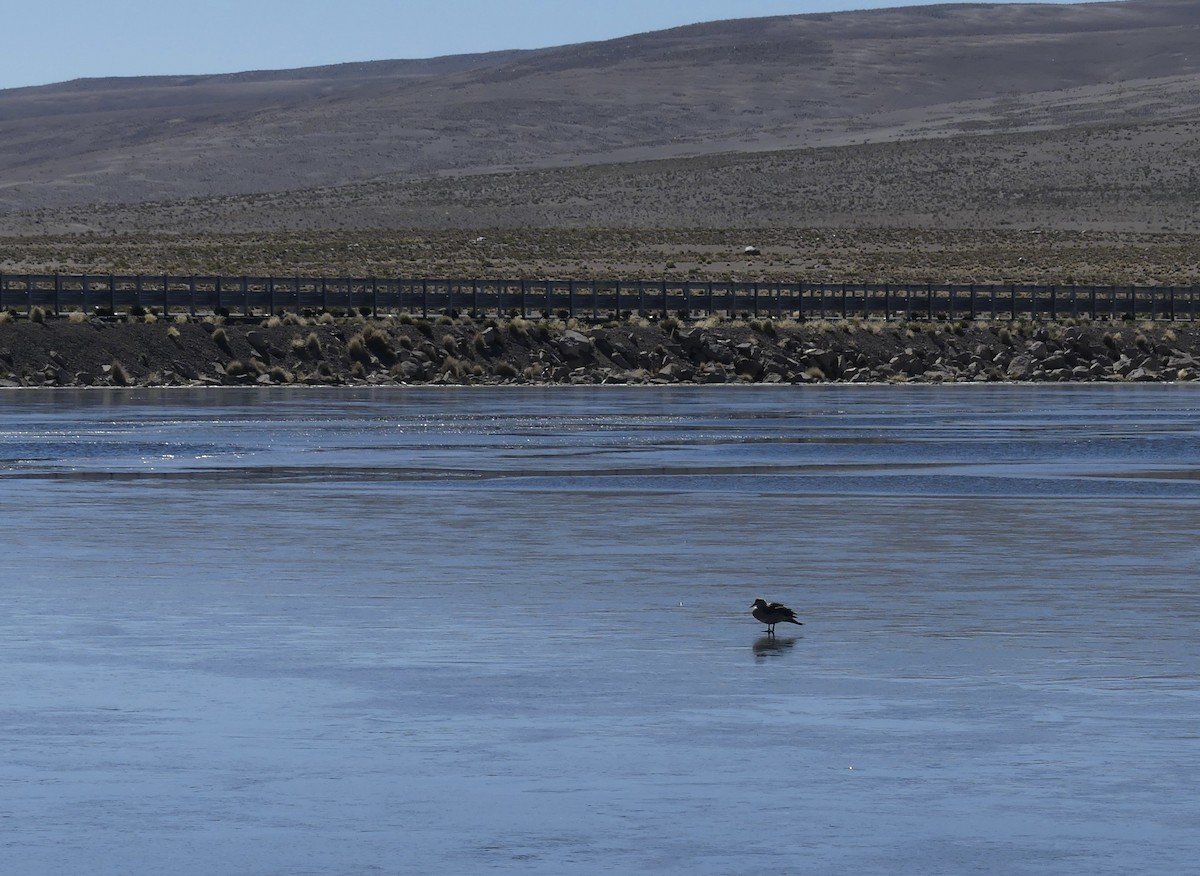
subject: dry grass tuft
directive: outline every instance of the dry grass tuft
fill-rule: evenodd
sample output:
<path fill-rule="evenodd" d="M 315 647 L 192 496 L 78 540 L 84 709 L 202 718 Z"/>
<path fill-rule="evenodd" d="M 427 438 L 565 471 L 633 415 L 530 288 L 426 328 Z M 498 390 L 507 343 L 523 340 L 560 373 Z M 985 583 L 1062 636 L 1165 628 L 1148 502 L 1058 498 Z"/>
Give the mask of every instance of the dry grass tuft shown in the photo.
<path fill-rule="evenodd" d="M 110 364 L 109 377 L 114 385 L 122 386 L 126 386 L 130 384 L 132 379 L 128 371 L 120 361 L 114 358 Z"/>

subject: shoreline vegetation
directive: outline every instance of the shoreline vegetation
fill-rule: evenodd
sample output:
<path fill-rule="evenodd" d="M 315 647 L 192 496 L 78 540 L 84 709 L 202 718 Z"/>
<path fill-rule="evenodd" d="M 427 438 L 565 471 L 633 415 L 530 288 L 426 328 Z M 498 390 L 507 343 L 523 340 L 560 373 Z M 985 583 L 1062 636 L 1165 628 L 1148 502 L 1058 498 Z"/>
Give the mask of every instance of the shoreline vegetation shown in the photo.
<path fill-rule="evenodd" d="M 557 318 L 483 318 L 445 315 L 427 319 L 406 315 L 372 319 L 329 313 L 238 319 L 218 316 L 162 318 L 149 311 L 100 317 L 77 311 L 59 318 L 34 307 L 28 314 L 0 313 L 0 388 L 35 387 L 506 385 L 862 384 L 1048 382 L 1187 382 L 1200 380 L 1200 323 L 1134 321 L 926 320 L 724 319 L 685 320 L 636 316 L 596 322 Z"/>

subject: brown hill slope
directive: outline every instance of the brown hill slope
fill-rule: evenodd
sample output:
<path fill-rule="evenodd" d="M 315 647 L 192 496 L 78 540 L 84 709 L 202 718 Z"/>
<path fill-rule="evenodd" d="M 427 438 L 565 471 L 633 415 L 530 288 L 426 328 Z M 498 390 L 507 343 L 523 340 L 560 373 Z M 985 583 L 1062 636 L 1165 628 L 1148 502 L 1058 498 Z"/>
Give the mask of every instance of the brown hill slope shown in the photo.
<path fill-rule="evenodd" d="M 999 229 L 1196 233 L 1199 220 L 1194 206 L 1200 197 L 1200 128 L 1186 123 L 947 137 L 855 145 L 422 179 L 386 178 L 338 187 L 118 206 L 96 205 L 0 216 L 0 234 L 86 232 L 116 233 L 165 232 L 190 235 L 272 232 L 355 232 L 383 229 L 655 228 L 700 229 L 854 228 Z M 0 270 L 12 268 L 1 258 Z"/>
<path fill-rule="evenodd" d="M 1192 122 L 1200 115 L 1200 7 L 1185 0 L 1131 0 L 1099 4 L 940 6 L 719 22 L 577 46 L 415 62 L 393 62 L 226 76 L 86 81 L 0 92 L 0 210 L 11 212 L 41 207 L 291 190 L 350 183 L 384 175 L 403 179 L 716 154 L 1127 123 Z"/>

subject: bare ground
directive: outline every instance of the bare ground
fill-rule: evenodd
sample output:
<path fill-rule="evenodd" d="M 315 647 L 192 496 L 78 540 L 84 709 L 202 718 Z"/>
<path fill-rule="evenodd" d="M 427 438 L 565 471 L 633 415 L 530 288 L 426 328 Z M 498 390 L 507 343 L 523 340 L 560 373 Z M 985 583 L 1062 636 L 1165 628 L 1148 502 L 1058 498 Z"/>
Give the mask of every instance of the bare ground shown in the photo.
<path fill-rule="evenodd" d="M 716 229 L 609 228 L 549 229 L 476 228 L 440 231 L 328 231 L 225 234 L 73 234 L 0 238 L 0 273 L 197 274 L 280 276 L 613 278 L 677 278 L 754 281 L 764 279 L 890 282 L 1195 285 L 1200 277 L 1200 236 L 1189 234 L 1001 230 L 878 228 L 733 227 Z M 760 255 L 745 255 L 745 246 L 757 246 Z"/>

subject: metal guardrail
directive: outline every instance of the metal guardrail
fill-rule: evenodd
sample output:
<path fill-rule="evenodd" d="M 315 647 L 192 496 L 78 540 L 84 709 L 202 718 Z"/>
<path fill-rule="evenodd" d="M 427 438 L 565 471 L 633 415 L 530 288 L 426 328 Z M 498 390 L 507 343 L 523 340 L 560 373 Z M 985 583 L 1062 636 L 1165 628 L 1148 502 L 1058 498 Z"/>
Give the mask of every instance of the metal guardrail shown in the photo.
<path fill-rule="evenodd" d="M 73 310 L 112 314 L 139 309 L 167 316 L 176 313 L 260 316 L 290 312 L 355 312 L 375 316 L 408 312 L 426 317 L 455 312 L 525 316 L 557 315 L 600 320 L 634 313 L 651 314 L 769 318 L 1000 319 L 1061 319 L 1065 318 L 1179 320 L 1196 320 L 1198 287 L 989 284 L 985 285 L 780 282 L 699 282 L 676 280 L 439 279 L 130 275 L 0 274 L 0 310 L 31 311 L 36 307 L 57 316 Z"/>

